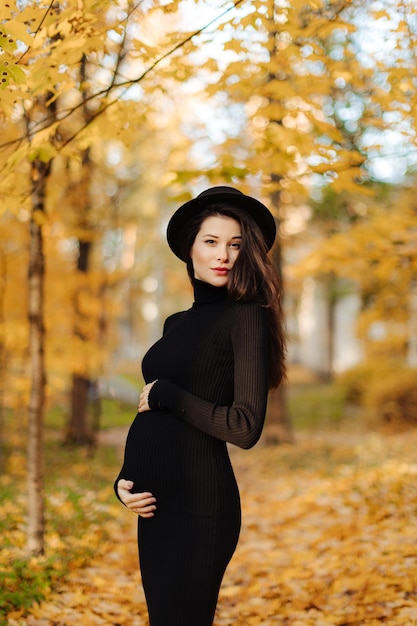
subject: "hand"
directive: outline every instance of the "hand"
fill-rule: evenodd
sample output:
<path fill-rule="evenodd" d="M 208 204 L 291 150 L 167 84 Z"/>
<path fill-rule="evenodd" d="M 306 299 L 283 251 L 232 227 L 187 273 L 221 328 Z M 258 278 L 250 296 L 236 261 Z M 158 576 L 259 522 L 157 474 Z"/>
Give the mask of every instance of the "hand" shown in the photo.
<path fill-rule="evenodd" d="M 154 512 L 156 509 L 156 498 L 149 492 L 131 493 L 134 483 L 124 479 L 120 479 L 117 484 L 117 491 L 120 498 L 127 508 L 141 517 L 146 518 L 150 518 L 154 516 Z"/>
<path fill-rule="evenodd" d="M 149 394 L 153 386 L 157 381 L 156 380 L 152 382 L 145 385 L 140 395 L 138 410 L 140 412 L 149 411 L 150 409 L 148 402 Z"/>

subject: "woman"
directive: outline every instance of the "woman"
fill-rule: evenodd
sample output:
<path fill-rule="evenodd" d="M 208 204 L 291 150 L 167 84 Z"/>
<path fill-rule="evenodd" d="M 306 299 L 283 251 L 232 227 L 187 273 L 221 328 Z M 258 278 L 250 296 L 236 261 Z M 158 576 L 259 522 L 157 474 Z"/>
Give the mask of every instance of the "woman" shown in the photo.
<path fill-rule="evenodd" d="M 276 235 L 275 219 L 263 204 L 231 187 L 215 187 L 207 190 L 178 209 L 169 222 L 166 238 L 172 251 L 186 263 L 196 299 L 190 310 L 171 315 L 165 322 L 163 336 L 145 355 L 142 366 L 146 384 L 140 396 L 139 410 L 127 437 L 124 463 L 115 485 L 117 495 L 127 508 L 139 515 L 138 538 L 141 572 L 151 626 L 212 626 L 222 576 L 237 544 L 240 528 L 240 503 L 238 490 L 225 442 L 249 449 L 258 441 L 263 427 L 268 389 L 278 386 L 284 374 L 284 341 L 278 277 L 267 255 Z"/>

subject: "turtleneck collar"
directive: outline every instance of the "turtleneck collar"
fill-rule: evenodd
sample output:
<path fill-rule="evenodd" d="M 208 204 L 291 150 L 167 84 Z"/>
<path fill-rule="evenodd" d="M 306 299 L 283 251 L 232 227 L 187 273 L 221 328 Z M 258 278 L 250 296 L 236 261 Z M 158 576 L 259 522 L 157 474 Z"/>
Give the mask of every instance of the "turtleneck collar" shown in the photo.
<path fill-rule="evenodd" d="M 216 287 L 198 279 L 194 279 L 193 283 L 194 289 L 194 294 L 195 304 L 205 303 L 216 302 L 227 299 L 227 287 Z"/>

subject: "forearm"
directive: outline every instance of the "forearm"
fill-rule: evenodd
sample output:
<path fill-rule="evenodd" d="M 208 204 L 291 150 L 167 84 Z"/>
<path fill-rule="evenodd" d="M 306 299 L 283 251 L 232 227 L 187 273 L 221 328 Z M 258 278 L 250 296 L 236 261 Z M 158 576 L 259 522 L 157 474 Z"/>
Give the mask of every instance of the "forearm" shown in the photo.
<path fill-rule="evenodd" d="M 256 405 L 235 402 L 230 406 L 225 406 L 214 403 L 199 397 L 166 380 L 158 380 L 153 386 L 149 395 L 149 405 L 151 409 L 167 409 L 175 416 L 209 435 L 246 449 L 254 446 L 261 435 L 265 417 L 267 390 L 265 389 L 264 394 L 258 394 L 259 399 Z"/>

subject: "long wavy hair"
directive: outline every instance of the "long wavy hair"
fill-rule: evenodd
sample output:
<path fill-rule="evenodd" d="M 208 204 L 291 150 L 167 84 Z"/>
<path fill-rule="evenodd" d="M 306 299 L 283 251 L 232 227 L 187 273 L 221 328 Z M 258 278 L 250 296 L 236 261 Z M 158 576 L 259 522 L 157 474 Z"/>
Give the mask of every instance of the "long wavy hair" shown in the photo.
<path fill-rule="evenodd" d="M 238 302 L 257 302 L 266 308 L 268 320 L 270 342 L 269 347 L 269 376 L 268 385 L 270 389 L 276 388 L 285 376 L 285 364 L 286 346 L 282 302 L 282 289 L 280 276 L 268 255 L 268 251 L 261 230 L 251 216 L 242 209 L 229 203 L 214 203 L 209 205 L 202 211 L 188 224 L 183 243 L 183 258 L 187 258 L 187 271 L 192 283 L 194 282 L 194 270 L 191 258 L 191 250 L 197 235 L 205 219 L 212 216 L 226 216 L 235 220 L 240 224 L 242 237 L 240 251 L 230 272 L 227 285 L 229 299 Z"/>

